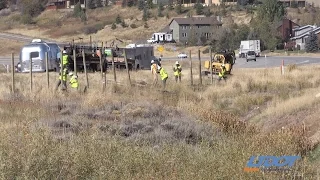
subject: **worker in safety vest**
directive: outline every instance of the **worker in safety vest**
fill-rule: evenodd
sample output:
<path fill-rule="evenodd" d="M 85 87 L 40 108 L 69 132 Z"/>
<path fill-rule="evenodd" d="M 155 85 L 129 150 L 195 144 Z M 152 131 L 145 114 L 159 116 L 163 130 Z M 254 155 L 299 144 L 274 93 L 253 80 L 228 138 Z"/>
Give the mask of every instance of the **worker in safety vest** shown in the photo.
<path fill-rule="evenodd" d="M 71 72 L 69 73 L 70 79 L 69 84 L 70 84 L 72 89 L 77 90 L 78 90 L 79 84 L 77 75 L 75 75 Z"/>
<path fill-rule="evenodd" d="M 151 71 L 153 75 L 153 86 L 156 86 L 158 81 L 158 77 L 157 72 L 158 74 L 158 65 L 153 59 L 151 62 Z"/>
<path fill-rule="evenodd" d="M 62 76 L 60 71 L 59 76 L 59 80 L 56 86 L 55 90 L 58 90 L 58 88 L 62 83 L 62 90 L 66 90 L 67 88 L 66 82 L 67 80 L 67 75 L 68 71 L 65 67 L 63 70 Z"/>
<path fill-rule="evenodd" d="M 67 68 L 68 70 L 69 66 L 69 60 L 70 58 L 66 51 L 66 50 L 63 51 L 62 62 L 62 66 L 63 64 L 62 68 Z"/>
<path fill-rule="evenodd" d="M 177 82 L 179 78 L 179 82 L 181 82 L 181 78 L 182 72 L 181 74 L 182 69 L 181 66 L 178 61 L 176 61 L 175 66 L 176 67 L 173 67 L 174 74 L 176 83 Z"/>
<path fill-rule="evenodd" d="M 222 78 L 225 82 L 226 80 L 226 75 L 225 77 L 226 69 L 224 64 L 222 64 L 221 67 L 221 69 L 218 76 L 219 76 L 219 82 Z"/>
<path fill-rule="evenodd" d="M 158 72 L 160 75 L 161 79 L 163 83 L 163 87 L 164 91 L 166 87 L 166 82 L 168 78 L 168 75 L 164 68 L 163 68 L 160 66 L 158 66 Z"/>

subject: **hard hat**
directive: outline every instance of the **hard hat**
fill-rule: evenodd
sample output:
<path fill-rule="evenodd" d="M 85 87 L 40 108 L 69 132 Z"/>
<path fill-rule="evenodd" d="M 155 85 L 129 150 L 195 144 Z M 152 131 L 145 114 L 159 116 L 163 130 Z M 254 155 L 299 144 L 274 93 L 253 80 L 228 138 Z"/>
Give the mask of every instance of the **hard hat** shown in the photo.
<path fill-rule="evenodd" d="M 225 65 L 223 64 L 220 66 L 225 67 Z"/>
<path fill-rule="evenodd" d="M 152 60 L 151 63 L 154 63 L 154 60 Z"/>
<path fill-rule="evenodd" d="M 66 50 L 63 50 L 63 53 L 67 53 Z"/>
<path fill-rule="evenodd" d="M 79 77 L 76 75 L 71 76 L 76 79 Z"/>
<path fill-rule="evenodd" d="M 69 76 L 73 76 L 73 73 L 71 72 L 70 71 Z"/>
<path fill-rule="evenodd" d="M 179 63 L 177 60 L 175 64 L 178 65 Z"/>
<path fill-rule="evenodd" d="M 161 68 L 161 66 L 158 66 L 158 70 L 162 69 Z"/>

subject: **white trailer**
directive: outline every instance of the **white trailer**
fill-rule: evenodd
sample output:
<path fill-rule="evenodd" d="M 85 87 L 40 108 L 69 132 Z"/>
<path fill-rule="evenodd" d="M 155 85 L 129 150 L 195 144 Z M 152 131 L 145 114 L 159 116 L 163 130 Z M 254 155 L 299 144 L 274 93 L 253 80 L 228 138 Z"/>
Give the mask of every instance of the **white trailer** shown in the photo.
<path fill-rule="evenodd" d="M 239 51 L 239 56 L 240 58 L 244 58 L 246 55 L 248 51 L 255 51 L 257 57 L 259 57 L 261 54 L 260 44 L 260 40 L 244 40 L 246 41 L 241 41 L 241 43 Z"/>
<path fill-rule="evenodd" d="M 147 42 L 150 43 L 157 43 L 164 42 L 162 43 L 169 42 L 173 42 L 172 34 L 164 33 L 153 33 L 152 38 L 148 39 Z"/>

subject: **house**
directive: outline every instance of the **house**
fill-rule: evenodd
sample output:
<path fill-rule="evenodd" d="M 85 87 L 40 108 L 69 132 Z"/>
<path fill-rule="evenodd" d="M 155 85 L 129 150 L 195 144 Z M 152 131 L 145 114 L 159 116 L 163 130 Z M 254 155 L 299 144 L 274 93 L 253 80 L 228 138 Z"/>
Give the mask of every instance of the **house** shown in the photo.
<path fill-rule="evenodd" d="M 320 27 L 313 26 L 312 30 L 311 30 L 299 35 L 300 36 L 296 36 L 290 39 L 291 41 L 295 42 L 296 48 L 303 50 L 305 49 L 305 44 L 306 40 L 309 36 L 311 32 L 314 32 L 318 37 L 319 40 L 320 38 Z"/>
<path fill-rule="evenodd" d="M 279 2 L 281 2 L 284 6 L 289 7 L 291 7 L 295 3 L 297 7 L 306 7 L 308 5 L 312 5 L 312 4 L 317 7 L 319 7 L 320 5 L 320 1 L 318 0 L 279 0 Z"/>
<path fill-rule="evenodd" d="M 298 7 L 305 7 L 307 3 L 306 0 L 279 0 L 279 2 L 280 2 L 286 7 L 291 7 L 295 5 Z"/>
<path fill-rule="evenodd" d="M 213 35 L 214 28 L 218 28 L 222 26 L 222 21 L 221 23 L 220 17 L 186 17 L 184 18 L 173 18 L 169 24 L 169 28 L 171 33 L 172 31 L 173 38 L 176 42 L 185 43 L 191 40 L 190 39 L 190 38 L 194 38 L 199 39 L 203 37 L 207 39 L 209 39 L 209 37 Z"/>
<path fill-rule="evenodd" d="M 83 8 L 87 7 L 85 5 L 85 0 L 49 0 L 47 4 L 46 5 L 46 10 L 50 10 L 65 9 L 74 8 L 75 5 L 79 2 L 80 2 L 82 8 Z"/>
<path fill-rule="evenodd" d="M 294 36 L 292 37 L 296 37 L 306 33 L 307 32 L 309 32 L 315 28 L 317 27 L 311 25 L 307 25 L 305 26 L 304 26 L 293 29 L 293 32 Z"/>
<path fill-rule="evenodd" d="M 279 33 L 279 35 L 283 42 L 287 42 L 291 39 L 290 38 L 294 36 L 293 31 L 293 29 L 300 27 L 299 25 L 290 20 L 286 18 L 283 19 L 283 20 L 278 23 L 277 29 Z"/>

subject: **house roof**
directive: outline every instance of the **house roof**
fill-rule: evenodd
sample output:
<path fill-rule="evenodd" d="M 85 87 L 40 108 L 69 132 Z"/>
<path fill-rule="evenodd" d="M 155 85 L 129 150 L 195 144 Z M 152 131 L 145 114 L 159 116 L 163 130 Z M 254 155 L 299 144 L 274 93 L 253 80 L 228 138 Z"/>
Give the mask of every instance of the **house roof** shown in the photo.
<path fill-rule="evenodd" d="M 316 34 L 320 33 L 320 27 L 316 27 L 318 28 L 314 28 L 313 30 L 307 32 L 295 37 L 289 39 L 294 40 L 299 39 L 305 37 L 305 36 L 309 36 L 311 32 L 314 32 Z"/>
<path fill-rule="evenodd" d="M 307 25 L 306 26 L 298 27 L 293 29 L 294 31 L 298 31 L 311 27 L 315 27 L 311 25 Z"/>
<path fill-rule="evenodd" d="M 170 26 L 168 25 L 166 26 L 162 29 L 159 31 L 162 32 L 167 33 L 171 31 Z"/>
<path fill-rule="evenodd" d="M 213 25 L 222 25 L 222 22 L 218 21 L 216 17 L 189 17 L 187 18 L 173 18 L 169 24 L 169 25 L 174 21 L 175 21 L 180 25 L 188 25 L 192 24 L 197 25 L 204 25 L 208 24 Z"/>
<path fill-rule="evenodd" d="M 278 28 L 282 26 L 285 19 L 286 20 L 293 22 L 292 23 L 298 26 L 301 26 L 291 20 L 287 18 L 285 18 L 281 20 L 276 23 L 276 27 Z"/>

